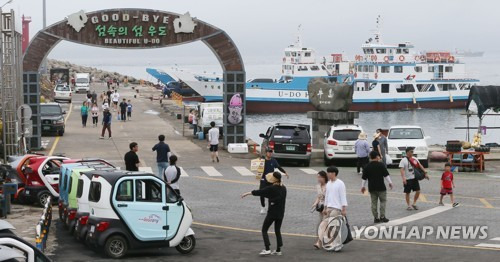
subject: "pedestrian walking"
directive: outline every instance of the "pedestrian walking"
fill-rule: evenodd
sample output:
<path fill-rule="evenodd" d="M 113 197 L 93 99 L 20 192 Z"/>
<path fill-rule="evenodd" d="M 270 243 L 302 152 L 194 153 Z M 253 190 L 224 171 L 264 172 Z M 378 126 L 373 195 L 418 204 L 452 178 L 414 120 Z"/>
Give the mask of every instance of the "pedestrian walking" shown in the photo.
<path fill-rule="evenodd" d="M 379 151 L 382 161 L 382 163 L 386 166 L 387 166 L 387 162 L 388 148 L 388 141 L 386 137 L 382 132 L 382 128 L 381 130 L 380 128 L 376 130 L 377 135 L 378 133 L 379 150 L 381 151 Z"/>
<path fill-rule="evenodd" d="M 451 171 L 451 164 L 446 162 L 445 167 L 445 171 L 442 175 L 441 180 L 440 200 L 439 205 L 443 206 L 443 198 L 447 193 L 450 197 L 451 202 L 453 207 L 456 207 L 460 204 L 454 201 L 453 188 L 455 188 L 453 173 Z"/>
<path fill-rule="evenodd" d="M 373 136 L 372 146 L 372 150 L 377 152 L 380 153 L 380 142 L 378 140 L 379 134 L 377 133 L 376 132 Z"/>
<path fill-rule="evenodd" d="M 194 110 L 193 113 L 192 128 L 193 126 L 193 134 L 195 138 L 197 137 L 198 129 L 198 125 L 197 127 L 198 121 L 198 111 L 196 110 Z"/>
<path fill-rule="evenodd" d="M 262 226 L 262 232 L 265 249 L 260 252 L 260 255 L 264 256 L 271 255 L 282 255 L 281 249 L 283 246 L 283 242 L 281 234 L 281 226 L 283 221 L 285 210 L 287 190 L 286 189 L 282 182 L 282 175 L 278 172 L 266 174 L 266 180 L 273 184 L 263 189 L 255 190 L 242 194 L 241 197 L 243 198 L 249 195 L 264 197 L 269 199 L 270 205 Z M 269 227 L 274 223 L 274 229 L 277 241 L 276 250 L 272 251 L 270 249 L 270 242 L 268 234 Z"/>
<path fill-rule="evenodd" d="M 266 180 L 266 175 L 270 173 L 274 173 L 276 169 L 277 169 L 283 173 L 284 173 L 287 178 L 289 177 L 287 173 L 279 164 L 276 159 L 272 158 L 273 149 L 268 148 L 266 152 L 265 160 L 264 165 L 264 171 L 262 174 L 260 181 L 259 189 L 261 190 L 273 184 L 271 182 Z M 266 214 L 265 203 L 265 197 L 261 197 L 260 199 L 261 205 L 261 209 L 259 213 L 263 215 Z"/>
<path fill-rule="evenodd" d="M 88 113 L 89 109 L 87 105 L 87 102 L 83 102 L 83 103 L 80 109 L 81 109 L 81 110 L 82 125 L 85 129 L 87 121 L 88 117 Z"/>
<path fill-rule="evenodd" d="M 113 91 L 109 89 L 109 88 L 108 86 L 108 91 L 106 92 L 107 98 L 108 103 L 111 103 L 111 97 L 113 93 Z"/>
<path fill-rule="evenodd" d="M 120 95 L 116 89 L 112 95 L 112 99 L 113 105 L 114 110 L 118 110 L 118 105 L 120 97 Z"/>
<path fill-rule="evenodd" d="M 387 198 L 387 191 L 384 179 L 388 182 L 389 187 L 392 191 L 393 185 L 389 173 L 385 165 L 379 161 L 381 158 L 378 152 L 372 151 L 370 154 L 370 161 L 363 170 L 361 192 L 364 194 L 366 190 L 366 186 L 368 185 L 368 191 L 370 192 L 371 200 L 371 207 L 372 213 L 374 217 L 374 223 L 386 223 L 390 221 L 386 217 L 386 213 L 385 213 Z M 380 211 L 378 208 L 378 204 L 380 200 Z M 379 210 L 381 215 L 379 217 Z"/>
<path fill-rule="evenodd" d="M 368 155 L 370 152 L 370 146 L 368 142 L 367 141 L 367 137 L 366 133 L 362 132 L 358 135 L 358 140 L 356 141 L 354 146 L 356 155 L 357 155 L 357 173 L 361 175 L 362 175 L 361 169 L 365 170 L 364 169 L 364 168 L 369 161 L 368 159 Z"/>
<path fill-rule="evenodd" d="M 406 153 L 406 157 L 402 158 L 399 165 L 401 176 L 403 181 L 405 197 L 406 202 L 407 206 L 407 210 L 419 210 L 416 204 L 420 194 L 420 187 L 419 180 L 415 178 L 415 168 L 420 168 L 424 173 L 426 179 L 429 179 L 427 172 L 417 159 L 413 156 L 414 148 L 412 147 L 407 147 L 405 151 Z M 410 195 L 412 191 L 415 192 L 413 202 L 410 206 Z"/>
<path fill-rule="evenodd" d="M 92 103 L 97 103 L 97 93 L 94 91 L 96 90 L 92 91 L 92 95 L 91 93 L 92 99 Z"/>
<path fill-rule="evenodd" d="M 169 156 L 171 151 L 170 150 L 169 145 L 164 142 L 165 140 L 165 136 L 163 135 L 159 135 L 158 138 L 159 142 L 152 148 L 152 151 L 156 151 L 157 155 L 156 160 L 157 161 L 158 173 L 160 178 L 162 177 L 164 173 L 166 168 L 168 168 L 169 164 Z"/>
<path fill-rule="evenodd" d="M 91 112 L 93 124 L 94 127 L 96 127 L 98 126 L 98 122 L 99 108 L 96 102 L 95 101 L 92 105 Z"/>
<path fill-rule="evenodd" d="M 170 164 L 165 170 L 163 176 L 164 181 L 168 184 L 169 184 L 172 189 L 180 196 L 180 190 L 178 181 L 181 175 L 181 170 L 176 164 L 178 159 L 176 155 L 171 155 L 169 159 L 170 160 Z"/>
<path fill-rule="evenodd" d="M 128 105 L 125 98 L 123 98 L 123 101 L 119 104 L 120 110 L 121 120 L 125 122 L 126 120 L 126 113 Z"/>
<path fill-rule="evenodd" d="M 92 95 L 89 90 L 88 92 L 87 90 L 86 98 L 87 96 L 87 100 L 86 100 L 88 107 L 89 105 L 89 108 L 92 103 Z"/>
<path fill-rule="evenodd" d="M 111 127 L 112 115 L 108 107 L 103 110 L 103 126 L 100 139 L 104 139 L 104 135 L 106 130 L 108 130 L 108 134 L 110 139 L 111 137 Z"/>
<path fill-rule="evenodd" d="M 109 102 L 106 98 L 103 102 L 102 109 L 103 110 L 109 109 Z"/>
<path fill-rule="evenodd" d="M 218 163 L 219 161 L 218 149 L 219 139 L 219 130 L 216 126 L 215 128 L 215 123 L 213 120 L 210 124 L 211 128 L 208 132 L 208 144 L 211 155 L 212 162 L 215 162 L 215 159 Z"/>
<path fill-rule="evenodd" d="M 133 105 L 132 104 L 130 99 L 129 98 L 127 105 L 127 119 L 130 121 L 131 120 L 132 110 Z"/>
<path fill-rule="evenodd" d="M 316 223 L 316 228 L 318 228 L 323 219 L 324 218 L 323 213 L 325 206 L 324 207 L 326 188 L 326 184 L 328 181 L 327 173 L 324 171 L 320 171 L 317 175 L 317 180 L 318 184 L 316 186 L 317 195 L 315 199 L 315 201 L 312 206 L 312 212 L 317 211 L 319 215 L 319 220 L 317 224 Z M 317 250 L 321 248 L 321 239 L 320 241 L 319 236 L 318 234 L 318 239 L 314 246 Z"/>
<path fill-rule="evenodd" d="M 326 186 L 325 197 L 325 208 L 323 212 L 324 219 L 320 225 L 319 231 L 319 238 L 322 239 L 323 238 L 323 234 L 328 227 L 326 218 L 331 218 L 339 216 L 345 217 L 347 213 L 347 205 L 346 188 L 344 182 L 338 178 L 339 171 L 337 167 L 333 166 L 327 167 L 327 175 L 329 180 Z M 334 237 L 331 245 L 334 246 L 337 251 L 341 249 L 343 244 L 340 238 Z"/>
<path fill-rule="evenodd" d="M 139 158 L 137 154 L 138 150 L 138 144 L 135 142 L 133 142 L 129 144 L 130 151 L 126 153 L 124 157 L 124 161 L 126 166 L 126 170 L 129 171 L 139 171 L 138 166 L 139 168 L 140 162 Z"/>
<path fill-rule="evenodd" d="M 104 100 L 107 96 L 106 92 L 104 91 L 103 91 L 100 96 L 100 100 L 103 101 L 104 101 Z"/>

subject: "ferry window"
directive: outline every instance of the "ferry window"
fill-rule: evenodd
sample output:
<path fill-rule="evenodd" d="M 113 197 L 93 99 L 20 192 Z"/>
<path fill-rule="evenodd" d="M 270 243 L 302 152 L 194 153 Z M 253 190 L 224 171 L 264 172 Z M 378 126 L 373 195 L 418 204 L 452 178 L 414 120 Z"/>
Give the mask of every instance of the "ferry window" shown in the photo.
<path fill-rule="evenodd" d="M 307 66 L 301 66 L 300 68 L 299 66 L 299 71 L 308 71 L 308 70 Z"/>
<path fill-rule="evenodd" d="M 322 64 L 322 69 L 325 70 L 326 70 L 325 66 L 323 65 Z"/>
<path fill-rule="evenodd" d="M 415 71 L 415 72 L 419 73 L 422 72 L 422 67 L 420 66 L 416 66 L 414 67 Z"/>
<path fill-rule="evenodd" d="M 401 54 L 402 53 L 401 49 L 396 49 L 396 54 Z"/>
<path fill-rule="evenodd" d="M 315 65 L 313 66 L 312 66 L 309 68 L 313 71 L 318 71 L 319 69 L 319 67 Z"/>
<path fill-rule="evenodd" d="M 328 70 L 329 69 L 332 69 L 333 68 L 332 65 L 327 65 Z"/>
<path fill-rule="evenodd" d="M 369 72 L 374 72 L 374 67 L 375 66 L 371 65 L 369 67 Z"/>
<path fill-rule="evenodd" d="M 290 52 L 285 52 L 285 56 L 289 57 L 290 56 Z"/>
<path fill-rule="evenodd" d="M 390 66 L 381 66 L 381 73 L 390 73 Z"/>
<path fill-rule="evenodd" d="M 367 49 L 363 49 L 363 53 L 366 54 L 367 54 Z"/>
<path fill-rule="evenodd" d="M 402 49 L 403 53 L 405 54 L 409 54 L 409 49 Z"/>
<path fill-rule="evenodd" d="M 153 202 L 162 202 L 162 188 L 161 184 L 154 180 L 150 179 L 145 179 L 141 180 L 136 180 L 135 183 L 136 201 Z"/>
<path fill-rule="evenodd" d="M 438 87 L 440 91 L 446 91 L 453 90 L 457 90 L 455 84 L 438 84 Z"/>
<path fill-rule="evenodd" d="M 385 54 L 386 53 L 386 49 L 384 48 L 378 48 L 377 50 L 376 48 L 376 53 L 379 54 Z"/>
<path fill-rule="evenodd" d="M 310 52 L 306 52 L 304 56 L 306 57 L 310 57 L 311 55 L 311 53 Z"/>
<path fill-rule="evenodd" d="M 434 66 L 429 66 L 428 68 L 428 72 L 434 72 L 435 70 L 434 71 Z"/>
<path fill-rule="evenodd" d="M 449 73 L 453 72 L 453 67 L 451 66 L 446 66 L 445 68 L 445 72 L 451 72 Z"/>
<path fill-rule="evenodd" d="M 368 72 L 368 65 L 364 65 L 363 68 L 363 72 Z"/>
<path fill-rule="evenodd" d="M 363 72 L 362 68 L 364 67 L 362 65 L 358 65 L 358 67 L 357 71 L 359 72 Z"/>
<path fill-rule="evenodd" d="M 292 52 L 291 54 L 294 58 L 295 56 L 296 58 L 297 54 L 296 52 Z"/>
<path fill-rule="evenodd" d="M 435 88 L 433 84 L 417 84 L 417 88 L 419 92 L 430 92 L 435 91 Z"/>
<path fill-rule="evenodd" d="M 131 180 L 126 180 L 122 182 L 121 182 L 117 189 L 116 200 L 119 201 L 133 201 L 133 181 Z"/>
<path fill-rule="evenodd" d="M 374 50 L 370 48 L 368 48 L 368 50 L 367 48 L 365 53 L 368 54 L 374 54 Z"/>
<path fill-rule="evenodd" d="M 403 71 L 403 67 L 401 66 L 394 66 L 394 72 L 397 73 L 402 73 Z"/>
<path fill-rule="evenodd" d="M 414 86 L 411 84 L 403 84 L 401 85 L 400 86 L 400 87 L 395 90 L 399 93 L 415 92 Z"/>
<path fill-rule="evenodd" d="M 381 87 L 381 93 L 389 93 L 389 86 L 391 85 L 387 84 L 382 84 Z"/>

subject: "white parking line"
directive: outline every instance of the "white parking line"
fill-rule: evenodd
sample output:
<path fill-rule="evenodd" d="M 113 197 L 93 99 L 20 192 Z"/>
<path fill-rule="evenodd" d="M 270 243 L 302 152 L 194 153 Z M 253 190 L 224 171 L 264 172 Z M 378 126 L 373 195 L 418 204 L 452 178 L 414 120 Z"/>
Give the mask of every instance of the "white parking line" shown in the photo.
<path fill-rule="evenodd" d="M 181 177 L 188 177 L 189 176 L 185 170 L 181 167 L 180 166 L 181 173 Z"/>
<path fill-rule="evenodd" d="M 387 223 L 379 224 L 382 226 L 395 226 L 415 221 L 434 215 L 440 213 L 447 211 L 454 208 L 450 205 L 445 205 L 447 206 L 440 206 L 427 210 L 408 216 L 390 221 Z"/>
<path fill-rule="evenodd" d="M 257 174 L 255 174 L 245 167 L 243 166 L 234 166 L 233 168 L 239 173 L 243 176 L 254 176 Z"/>
<path fill-rule="evenodd" d="M 219 172 L 212 166 L 201 166 L 200 168 L 206 173 L 207 173 L 208 176 L 224 176 Z"/>
<path fill-rule="evenodd" d="M 313 175 L 311 174 L 316 174 L 319 172 L 313 169 L 307 168 L 301 168 L 300 170 L 306 173 L 306 174 Z"/>
<path fill-rule="evenodd" d="M 489 240 L 496 241 L 500 241 L 500 237 L 496 237 Z"/>
<path fill-rule="evenodd" d="M 497 248 L 500 249 L 500 244 L 492 244 L 482 243 L 474 246 L 479 247 L 493 248 Z"/>

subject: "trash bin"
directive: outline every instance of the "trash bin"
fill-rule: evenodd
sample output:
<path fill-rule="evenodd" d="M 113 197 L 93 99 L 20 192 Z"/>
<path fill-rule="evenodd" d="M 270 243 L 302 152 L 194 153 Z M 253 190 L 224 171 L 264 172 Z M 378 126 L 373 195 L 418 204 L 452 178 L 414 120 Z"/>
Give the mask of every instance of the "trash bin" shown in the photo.
<path fill-rule="evenodd" d="M 198 135 L 198 139 L 200 140 L 204 140 L 204 133 L 201 131 L 197 133 Z"/>

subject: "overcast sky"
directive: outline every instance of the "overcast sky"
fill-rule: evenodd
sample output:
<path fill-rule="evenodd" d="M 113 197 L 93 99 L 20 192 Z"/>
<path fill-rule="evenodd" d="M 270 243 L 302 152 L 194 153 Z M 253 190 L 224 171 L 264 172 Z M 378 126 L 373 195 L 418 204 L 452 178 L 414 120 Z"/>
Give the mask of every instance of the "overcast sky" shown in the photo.
<path fill-rule="evenodd" d="M 183 13 L 189 11 L 194 16 L 226 31 L 236 43 L 246 63 L 254 63 L 275 61 L 278 65 L 284 48 L 293 41 L 298 24 L 302 25 L 303 45 L 315 48 L 318 55 L 325 56 L 335 52 L 344 52 L 351 56 L 360 52 L 360 46 L 372 33 L 377 15 L 383 15 L 383 38 L 387 44 L 408 41 L 413 42 L 418 50 L 450 50 L 454 48 L 480 50 L 496 53 L 499 49 L 500 18 L 498 13 L 500 2 L 493 0 L 481 0 L 477 1 L 465 0 L 351 0 L 347 1 L 325 0 L 143 0 L 47 0 L 47 26 L 62 20 L 68 15 L 80 10 L 91 11 L 111 8 L 132 7 L 154 9 Z M 52 58 L 100 63 L 108 62 L 133 61 L 140 63 L 156 63 L 160 60 L 178 59 L 183 56 L 187 61 L 193 61 L 200 57 L 209 57 L 215 61 L 210 51 L 202 43 L 198 43 L 156 50 L 135 51 L 102 49 L 69 43 L 61 43 L 49 54 Z M 16 0 L 3 8 L 13 8 L 17 13 L 32 17 L 31 30 L 31 37 L 42 28 L 42 0 Z M 0 0 L 2 4 L 8 0 Z"/>

